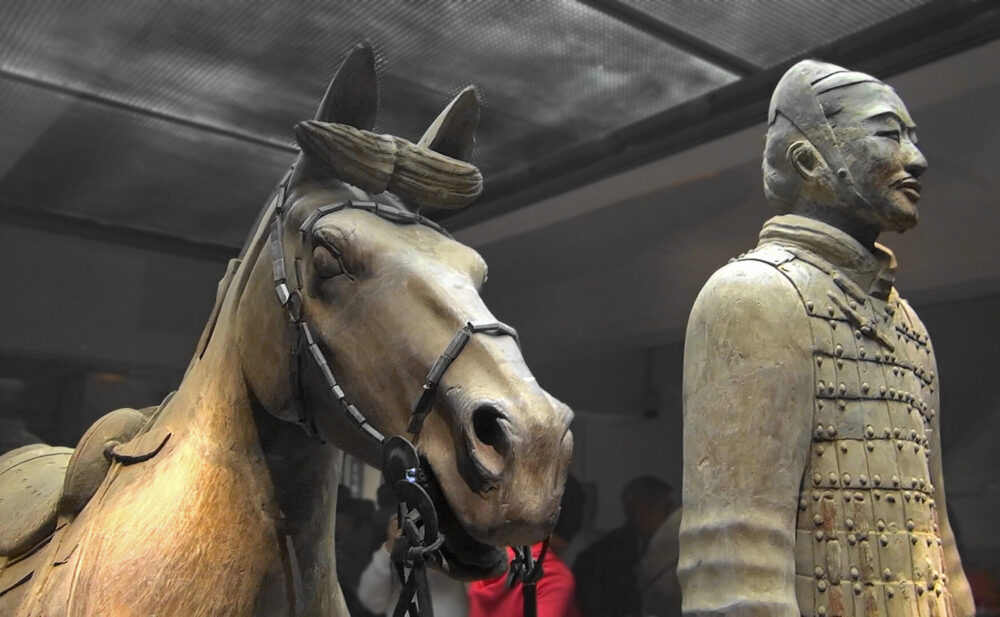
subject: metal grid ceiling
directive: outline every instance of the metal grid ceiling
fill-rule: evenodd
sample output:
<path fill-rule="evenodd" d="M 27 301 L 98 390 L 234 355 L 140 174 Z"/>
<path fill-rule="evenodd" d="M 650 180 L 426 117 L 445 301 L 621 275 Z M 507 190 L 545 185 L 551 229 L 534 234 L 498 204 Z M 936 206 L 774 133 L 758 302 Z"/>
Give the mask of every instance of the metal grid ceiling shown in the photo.
<path fill-rule="evenodd" d="M 739 76 L 576 0 L 533 2 L 388 1 L 382 2 L 231 2 L 128 0 L 82 3 L 52 0 L 6 0 L 0 4 L 0 179 L 0 207 L 49 211 L 228 246 L 238 246 L 263 200 L 293 156 L 291 126 L 311 115 L 327 83 L 347 50 L 361 40 L 371 41 L 378 50 L 382 91 L 378 130 L 416 139 L 455 92 L 473 82 L 486 101 L 476 158 L 488 180 L 508 175 L 736 81 Z M 633 2 L 638 8 L 763 66 L 901 12 L 920 0 L 881 0 L 862 3 L 778 1 Z"/>
<path fill-rule="evenodd" d="M 928 2 L 927 0 L 724 0 L 624 0 L 625 4 L 728 52 L 745 59 L 761 68 L 767 68 L 880 22 L 902 14 Z"/>

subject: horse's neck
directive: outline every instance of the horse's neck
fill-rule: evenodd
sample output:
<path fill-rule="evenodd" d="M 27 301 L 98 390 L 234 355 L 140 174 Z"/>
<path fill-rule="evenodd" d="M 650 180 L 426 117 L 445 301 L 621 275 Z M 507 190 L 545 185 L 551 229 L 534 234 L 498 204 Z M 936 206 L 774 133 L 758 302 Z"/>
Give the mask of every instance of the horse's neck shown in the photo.
<path fill-rule="evenodd" d="M 292 575 L 301 582 L 301 589 L 295 589 L 296 601 L 304 603 L 306 614 L 326 615 L 338 614 L 332 607 L 339 606 L 340 592 L 336 577 L 334 529 L 336 517 L 337 489 L 340 477 L 341 457 L 340 451 L 307 435 L 301 427 L 278 420 L 262 409 L 256 409 L 255 414 L 260 440 L 274 488 L 276 501 L 281 514 L 279 534 L 284 541 L 288 562 L 296 571 Z"/>
<path fill-rule="evenodd" d="M 239 354 L 235 345 L 231 319 L 226 319 L 217 330 L 202 358 L 194 363 L 165 411 L 163 420 L 174 427 L 183 427 L 181 439 L 195 439 L 201 444 L 229 455 L 236 454 L 245 460 L 251 474 L 260 477 L 267 493 L 259 496 L 273 514 L 275 536 L 279 545 L 285 581 L 272 590 L 262 589 L 263 594 L 275 594 L 304 605 L 306 615 L 339 614 L 340 592 L 337 584 L 334 551 L 334 534 L 337 488 L 339 482 L 341 453 L 331 446 L 322 444 L 298 426 L 273 417 L 255 401 L 239 367 Z"/>

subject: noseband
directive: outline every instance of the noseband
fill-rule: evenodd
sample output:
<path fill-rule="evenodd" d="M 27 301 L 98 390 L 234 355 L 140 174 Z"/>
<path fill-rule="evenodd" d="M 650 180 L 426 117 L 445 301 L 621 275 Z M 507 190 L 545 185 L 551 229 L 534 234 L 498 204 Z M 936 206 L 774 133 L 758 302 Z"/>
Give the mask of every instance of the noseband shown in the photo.
<path fill-rule="evenodd" d="M 434 617 L 424 567 L 429 560 L 440 565 L 443 561 L 439 551 L 446 538 L 438 530 L 436 507 L 421 482 L 419 456 L 412 442 L 416 440 L 431 409 L 441 380 L 450 366 L 459 356 L 473 335 L 509 336 L 518 341 L 516 329 L 498 321 L 469 321 L 457 331 L 443 352 L 431 366 L 412 407 L 406 431 L 412 436 L 412 440 L 400 435 L 387 438 L 384 433 L 370 423 L 364 413 L 350 401 L 334 375 L 329 362 L 313 335 L 313 330 L 304 315 L 302 293 L 304 277 L 302 248 L 310 239 L 314 225 L 323 216 L 348 209 L 364 210 L 395 224 L 420 224 L 451 237 L 440 225 L 418 214 L 371 201 L 349 200 L 319 207 L 299 226 L 300 241 L 290 269 L 283 241 L 288 185 L 295 166 L 284 177 L 272 198 L 274 210 L 270 225 L 270 245 L 275 293 L 287 313 L 296 338 L 290 363 L 293 392 L 300 392 L 299 362 L 304 355 L 308 356 L 323 377 L 327 388 L 343 412 L 364 434 L 381 448 L 384 480 L 395 488 L 399 502 L 399 524 L 402 532 L 391 553 L 403 586 L 393 617 L 412 616 Z M 298 406 L 299 422 L 312 434 L 321 440 L 314 419 L 300 400 Z"/>

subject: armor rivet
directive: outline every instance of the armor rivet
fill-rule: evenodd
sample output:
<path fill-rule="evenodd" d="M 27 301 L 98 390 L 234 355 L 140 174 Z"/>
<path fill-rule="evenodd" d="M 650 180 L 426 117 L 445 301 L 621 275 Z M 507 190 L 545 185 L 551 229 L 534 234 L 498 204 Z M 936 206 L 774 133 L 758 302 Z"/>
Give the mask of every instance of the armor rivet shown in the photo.
<path fill-rule="evenodd" d="M 857 309 L 857 303 L 853 301 L 852 301 L 850 302 L 849 303 L 849 307 L 852 309 Z"/>
<path fill-rule="evenodd" d="M 870 438 L 874 437 L 874 430 L 873 426 L 869 424 L 865 426 L 864 430 L 864 434 L 866 438 Z"/>
<path fill-rule="evenodd" d="M 855 329 L 854 334 L 856 339 L 860 340 L 862 335 L 861 331 L 859 329 Z"/>
<path fill-rule="evenodd" d="M 833 425 L 828 425 L 827 429 L 827 433 L 829 437 L 834 437 L 836 436 L 838 431 L 836 427 Z"/>
<path fill-rule="evenodd" d="M 921 477 L 918 481 L 919 487 L 922 491 L 925 488 L 926 484 L 926 480 L 922 478 Z"/>
<path fill-rule="evenodd" d="M 861 486 L 866 486 L 868 482 L 868 479 L 866 474 L 860 474 L 858 479 Z"/>
<path fill-rule="evenodd" d="M 818 456 L 822 456 L 823 455 L 825 451 L 825 447 L 821 444 L 816 446 L 816 451 Z"/>
<path fill-rule="evenodd" d="M 817 586 L 818 590 L 822 592 L 826 590 L 828 585 L 826 581 L 824 580 L 820 580 L 817 582 Z"/>
<path fill-rule="evenodd" d="M 896 499 L 895 495 L 890 493 L 890 494 L 886 495 L 886 501 L 891 504 L 895 503 Z"/>
<path fill-rule="evenodd" d="M 822 482 L 822 478 L 821 474 L 817 472 L 818 473 L 814 473 L 812 478 L 814 485 L 818 485 Z"/>
<path fill-rule="evenodd" d="M 916 545 L 918 541 L 918 537 L 915 535 L 911 535 L 911 544 Z"/>
<path fill-rule="evenodd" d="M 814 570 L 815 577 L 818 579 L 823 577 L 824 571 L 822 567 L 818 566 L 816 566 Z"/>
<path fill-rule="evenodd" d="M 942 590 L 940 586 L 936 586 L 935 588 L 935 592 L 936 596 L 940 597 L 942 594 Z"/>
<path fill-rule="evenodd" d="M 851 497 L 850 493 L 846 492 L 843 493 L 843 498 L 845 502 L 845 503 L 850 502 L 851 498 Z"/>
<path fill-rule="evenodd" d="M 854 493 L 854 497 L 855 501 L 862 502 L 864 501 L 864 493 L 859 491 Z"/>
<path fill-rule="evenodd" d="M 803 511 L 807 509 L 808 505 L 808 503 L 805 498 L 800 498 L 799 505 L 799 509 Z"/>
<path fill-rule="evenodd" d="M 910 434 L 911 440 L 916 440 L 918 433 L 916 429 L 911 429 Z"/>
<path fill-rule="evenodd" d="M 894 375 L 898 376 L 900 373 L 899 369 L 898 367 L 894 367 L 893 370 Z"/>
<path fill-rule="evenodd" d="M 915 524 L 912 519 L 908 519 L 906 522 L 906 527 L 908 531 L 913 531 L 915 528 Z"/>
<path fill-rule="evenodd" d="M 822 400 L 818 400 L 820 401 L 817 401 L 817 409 L 822 410 L 824 407 L 824 403 Z"/>
<path fill-rule="evenodd" d="M 939 573 L 937 571 L 933 571 L 931 577 L 933 581 L 938 581 L 940 577 Z"/>
<path fill-rule="evenodd" d="M 886 522 L 882 519 L 878 519 L 876 526 L 877 530 L 880 532 L 884 531 L 886 527 Z"/>
<path fill-rule="evenodd" d="M 843 368 L 844 364 L 844 362 L 843 360 L 838 358 L 836 364 L 838 368 Z"/>
<path fill-rule="evenodd" d="M 867 394 L 868 393 L 870 389 L 870 385 L 866 382 L 862 383 L 861 388 L 862 392 Z"/>
<path fill-rule="evenodd" d="M 812 494 L 812 499 L 817 502 L 821 499 L 822 495 L 820 491 L 813 491 Z M 817 472 L 816 476 L 820 476 Z"/>
<path fill-rule="evenodd" d="M 872 480 L 873 478 L 873 482 L 876 486 L 880 486 L 882 482 L 882 477 L 878 474 L 874 474 Z"/>
<path fill-rule="evenodd" d="M 868 441 L 866 444 L 867 449 L 869 452 L 873 452 L 874 450 L 874 445 L 872 442 Z"/>
<path fill-rule="evenodd" d="M 818 357 L 817 356 L 816 361 L 817 366 L 821 367 L 823 362 L 822 357 Z"/>
<path fill-rule="evenodd" d="M 842 479 L 845 486 L 850 486 L 851 484 L 852 478 L 850 474 L 849 473 L 845 473 L 842 475 Z"/>
<path fill-rule="evenodd" d="M 916 588 L 918 595 L 922 595 L 926 591 L 926 587 L 925 583 L 921 582 L 917 583 Z"/>
<path fill-rule="evenodd" d="M 886 393 L 886 386 L 881 384 L 879 390 L 880 394 L 884 396 Z"/>
<path fill-rule="evenodd" d="M 841 395 L 843 395 L 847 393 L 847 387 L 845 383 L 841 382 L 839 385 L 839 391 Z"/>
<path fill-rule="evenodd" d="M 879 537 L 880 544 L 883 546 L 887 546 L 888 544 L 888 539 L 887 535 L 883 534 Z"/>
<path fill-rule="evenodd" d="M 854 530 L 855 524 L 853 520 L 854 519 L 849 518 L 845 520 L 845 526 L 847 530 Z"/>
<path fill-rule="evenodd" d="M 848 544 L 852 546 L 856 545 L 857 541 L 857 536 L 854 534 L 849 534 L 847 537 Z"/>
<path fill-rule="evenodd" d="M 881 361 L 882 356 L 880 352 L 878 351 L 876 351 L 874 355 L 876 361 Z"/>
<path fill-rule="evenodd" d="M 814 535 L 816 540 L 821 542 L 824 538 L 824 532 L 820 530 L 817 530 Z"/>
<path fill-rule="evenodd" d="M 883 438 L 888 438 L 890 435 L 890 431 L 889 427 L 884 427 L 883 432 L 882 434 Z"/>
<path fill-rule="evenodd" d="M 895 591 L 891 588 L 886 588 L 886 593 L 887 597 L 891 599 L 895 596 Z"/>
<path fill-rule="evenodd" d="M 835 330 L 837 327 L 837 321 L 833 319 L 831 319 L 830 322 L 831 329 Z"/>
<path fill-rule="evenodd" d="M 838 407 L 842 410 L 846 409 L 846 401 L 842 399 L 838 399 L 837 403 Z"/>
<path fill-rule="evenodd" d="M 848 447 L 846 443 L 845 442 L 841 442 L 840 444 L 840 448 L 841 452 L 845 453 L 848 451 Z"/>
<path fill-rule="evenodd" d="M 914 453 L 916 454 L 920 452 L 921 447 L 919 444 L 915 444 L 914 447 Z"/>
<path fill-rule="evenodd" d="M 900 483 L 900 480 L 898 476 L 894 475 L 891 478 L 892 485 L 895 487 L 899 487 Z"/>
<path fill-rule="evenodd" d="M 833 383 L 827 385 L 827 393 L 831 395 L 835 392 L 835 387 Z"/>
<path fill-rule="evenodd" d="M 828 315 L 832 317 L 833 316 L 835 315 L 835 311 L 833 306 L 828 305 L 827 309 Z"/>
<path fill-rule="evenodd" d="M 890 388 L 888 392 L 890 400 L 891 399 L 895 399 L 896 397 L 897 392 L 894 388 Z"/>
<path fill-rule="evenodd" d="M 892 577 L 892 571 L 888 568 L 884 568 L 882 572 L 882 577 L 886 580 L 890 580 Z"/>
<path fill-rule="evenodd" d="M 816 514 L 813 518 L 813 521 L 816 526 L 820 526 L 823 522 L 823 518 L 820 514 Z"/>
<path fill-rule="evenodd" d="M 897 448 L 900 452 L 903 448 L 903 442 L 901 441 L 899 442 L 897 442 Z"/>
<path fill-rule="evenodd" d="M 940 546 L 942 545 L 942 541 L 941 538 L 937 538 L 936 541 L 937 545 Z"/>
<path fill-rule="evenodd" d="M 821 380 L 818 383 L 818 393 L 822 395 L 825 390 L 825 382 Z"/>
<path fill-rule="evenodd" d="M 901 429 L 898 427 L 894 427 L 893 431 L 893 435 L 895 438 L 899 438 L 901 434 Z"/>
<path fill-rule="evenodd" d="M 827 610 L 825 606 L 821 606 L 817 607 L 817 615 L 821 617 L 825 616 L 827 612 Z"/>
<path fill-rule="evenodd" d="M 835 347 L 835 355 L 839 357 L 843 355 L 844 350 L 842 345 L 838 343 Z"/>
<path fill-rule="evenodd" d="M 859 352 L 859 356 L 863 358 L 864 357 L 866 356 L 866 351 L 864 347 L 862 346 L 863 347 L 859 347 L 858 352 Z"/>
<path fill-rule="evenodd" d="M 854 583 L 852 587 L 853 591 L 856 595 L 860 595 L 862 592 L 863 587 L 862 587 L 861 583 Z"/>
<path fill-rule="evenodd" d="M 810 301 L 809 300 L 806 304 L 807 311 L 808 310 L 811 314 L 814 310 L 814 303 Z"/>
<path fill-rule="evenodd" d="M 838 478 L 836 473 L 834 472 L 830 472 L 828 478 L 829 476 L 829 481 L 831 485 L 832 486 L 836 486 L 838 482 Z"/>
<path fill-rule="evenodd" d="M 908 490 L 903 492 L 904 500 L 908 502 L 910 501 L 912 497 L 912 492 L 911 494 Z"/>

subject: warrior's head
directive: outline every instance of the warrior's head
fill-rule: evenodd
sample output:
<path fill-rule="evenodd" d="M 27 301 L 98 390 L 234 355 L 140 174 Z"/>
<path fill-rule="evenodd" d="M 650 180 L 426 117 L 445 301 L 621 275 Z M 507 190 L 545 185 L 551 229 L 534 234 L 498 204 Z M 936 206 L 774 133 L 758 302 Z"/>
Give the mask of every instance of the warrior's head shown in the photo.
<path fill-rule="evenodd" d="M 806 215 L 834 225 L 856 236 L 876 236 L 883 231 L 904 231 L 916 225 L 921 184 L 917 179 L 926 169 L 928 163 L 916 145 L 916 127 L 903 103 L 891 87 L 872 76 L 818 61 L 804 60 L 791 67 L 780 80 L 771 99 L 763 165 L 765 191 L 769 202 L 781 211 Z"/>

